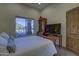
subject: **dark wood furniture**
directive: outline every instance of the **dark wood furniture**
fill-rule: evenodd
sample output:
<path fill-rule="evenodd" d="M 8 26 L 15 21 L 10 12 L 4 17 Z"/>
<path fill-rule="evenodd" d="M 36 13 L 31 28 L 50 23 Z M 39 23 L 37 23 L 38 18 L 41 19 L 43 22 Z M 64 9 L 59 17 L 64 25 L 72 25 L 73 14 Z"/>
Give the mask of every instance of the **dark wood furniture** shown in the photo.
<path fill-rule="evenodd" d="M 45 32 L 45 28 L 47 23 L 47 18 L 42 18 L 41 15 L 38 21 L 39 27 L 38 26 L 39 30 L 38 28 L 38 33 L 41 32 Z"/>
<path fill-rule="evenodd" d="M 62 46 L 62 35 L 60 34 L 55 34 L 55 35 L 48 33 L 46 33 L 46 28 L 47 22 L 47 18 L 42 18 L 41 15 L 38 21 L 39 27 L 37 35 L 41 36 L 41 37 L 49 39 L 54 42 L 55 45 L 57 45 L 56 42 L 57 44 L 57 40 L 58 42 L 58 46 Z M 54 31 L 57 31 L 58 29 L 57 25 Z"/>
<path fill-rule="evenodd" d="M 71 10 L 67 11 L 66 16 L 66 24 L 67 28 L 66 26 L 67 33 L 66 34 L 67 38 L 66 43 L 66 47 L 71 50 L 75 52 L 79 53 L 79 7 L 78 7 L 76 8 L 75 8 Z"/>

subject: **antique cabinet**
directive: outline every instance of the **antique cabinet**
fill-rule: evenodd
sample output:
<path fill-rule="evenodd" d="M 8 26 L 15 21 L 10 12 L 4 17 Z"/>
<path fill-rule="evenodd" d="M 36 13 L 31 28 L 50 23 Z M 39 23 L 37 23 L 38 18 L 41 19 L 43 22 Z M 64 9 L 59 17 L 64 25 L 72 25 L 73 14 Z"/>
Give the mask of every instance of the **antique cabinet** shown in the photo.
<path fill-rule="evenodd" d="M 67 39 L 66 40 L 66 47 L 71 50 L 75 52 L 79 53 L 79 7 L 77 7 L 73 9 L 66 12 L 66 28 L 67 32 L 66 30 L 66 35 Z"/>

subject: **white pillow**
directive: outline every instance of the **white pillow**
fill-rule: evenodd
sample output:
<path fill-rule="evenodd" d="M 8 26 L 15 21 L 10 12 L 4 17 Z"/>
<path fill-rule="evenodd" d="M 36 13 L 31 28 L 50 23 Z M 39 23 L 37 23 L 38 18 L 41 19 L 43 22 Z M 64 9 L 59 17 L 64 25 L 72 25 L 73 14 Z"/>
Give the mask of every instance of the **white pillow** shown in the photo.
<path fill-rule="evenodd" d="M 8 41 L 2 37 L 0 35 L 0 44 L 6 46 L 7 46 Z"/>
<path fill-rule="evenodd" d="M 9 35 L 7 33 L 3 32 L 1 34 L 0 32 L 0 36 L 3 37 L 3 38 L 8 40 L 9 39 Z"/>

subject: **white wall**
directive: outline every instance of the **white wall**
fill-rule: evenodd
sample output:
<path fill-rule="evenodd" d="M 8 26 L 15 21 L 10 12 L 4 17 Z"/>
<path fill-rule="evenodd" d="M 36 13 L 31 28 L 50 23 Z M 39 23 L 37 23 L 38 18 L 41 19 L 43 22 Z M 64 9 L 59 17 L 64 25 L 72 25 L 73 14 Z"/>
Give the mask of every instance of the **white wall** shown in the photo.
<path fill-rule="evenodd" d="M 13 35 L 15 35 L 15 17 L 17 16 L 21 16 L 26 17 L 33 18 L 37 20 L 39 17 L 39 13 L 40 15 L 39 11 L 36 10 L 27 6 L 20 4 L 0 4 L 0 32 L 7 32 Z"/>
<path fill-rule="evenodd" d="M 48 22 L 48 24 L 53 23 L 61 23 L 61 27 L 62 37 L 62 46 L 66 47 L 66 11 L 70 10 L 71 9 L 79 6 L 79 4 L 75 3 L 76 4 L 72 3 L 74 4 L 70 3 L 70 4 L 67 3 L 63 4 L 59 3 L 61 4 L 53 4 L 50 6 L 44 9 L 41 13 L 42 16 L 47 16 Z"/>

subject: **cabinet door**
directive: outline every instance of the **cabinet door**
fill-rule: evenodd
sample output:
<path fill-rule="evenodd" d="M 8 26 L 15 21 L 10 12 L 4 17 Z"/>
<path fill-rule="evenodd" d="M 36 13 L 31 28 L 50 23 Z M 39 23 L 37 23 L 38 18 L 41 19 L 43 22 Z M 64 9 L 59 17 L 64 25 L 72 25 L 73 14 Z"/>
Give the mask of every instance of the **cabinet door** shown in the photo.
<path fill-rule="evenodd" d="M 74 38 L 73 39 L 73 50 L 76 51 L 77 51 L 77 50 L 78 42 L 77 44 L 78 39 Z"/>
<path fill-rule="evenodd" d="M 73 17 L 74 22 L 73 22 L 75 25 L 75 30 L 77 34 L 79 31 L 79 8 L 75 10 L 74 9 L 73 15 L 74 13 L 74 19 Z"/>
<path fill-rule="evenodd" d="M 71 49 L 73 49 L 73 39 L 69 37 L 69 42 L 68 42 L 70 50 Z"/>
<path fill-rule="evenodd" d="M 77 21 L 77 33 L 79 33 L 79 16 L 79 12 L 77 12 L 78 15 L 75 16 L 78 18 Z"/>
<path fill-rule="evenodd" d="M 66 42 L 66 47 L 69 48 L 69 37 L 65 38 L 67 39 Z"/>
<path fill-rule="evenodd" d="M 78 16 L 76 15 L 77 11 L 69 11 L 71 12 L 67 12 L 66 16 L 67 18 L 66 22 L 67 21 L 66 25 L 67 23 L 66 27 L 67 25 L 67 33 L 68 35 L 73 33 L 73 34 L 77 32 L 77 22 Z"/>
<path fill-rule="evenodd" d="M 77 41 L 77 49 L 79 52 L 79 38 Z"/>
<path fill-rule="evenodd" d="M 71 17 L 69 16 L 71 16 L 70 12 L 68 12 L 66 13 L 66 17 L 67 21 L 66 19 L 66 24 L 67 36 L 68 37 L 70 33 L 71 29 L 70 30 L 71 22 Z M 68 38 L 67 37 L 67 39 L 68 39 Z"/>
<path fill-rule="evenodd" d="M 75 11 L 71 12 L 70 16 L 71 14 L 70 18 L 71 16 L 70 25 L 70 29 L 71 35 L 73 32 L 73 34 L 77 32 L 77 19 L 78 19 L 77 15 L 77 11 L 73 10 Z"/>

